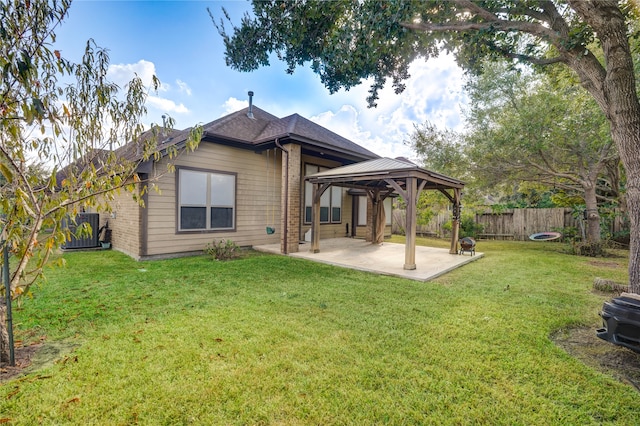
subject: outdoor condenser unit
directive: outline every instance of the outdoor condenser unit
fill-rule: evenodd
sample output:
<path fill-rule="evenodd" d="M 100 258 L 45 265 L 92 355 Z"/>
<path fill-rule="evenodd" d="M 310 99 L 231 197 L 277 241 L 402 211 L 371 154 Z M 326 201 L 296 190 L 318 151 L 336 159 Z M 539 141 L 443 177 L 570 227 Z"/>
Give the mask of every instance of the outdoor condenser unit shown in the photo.
<path fill-rule="evenodd" d="M 68 249 L 91 248 L 99 246 L 98 238 L 99 226 L 99 213 L 81 213 L 76 216 L 76 220 L 75 224 L 70 218 L 65 218 L 62 223 L 63 229 L 68 229 L 71 234 L 70 239 L 61 248 Z M 91 227 L 91 234 L 81 238 L 77 238 L 75 234 L 77 227 L 81 226 L 84 223 L 88 223 Z"/>

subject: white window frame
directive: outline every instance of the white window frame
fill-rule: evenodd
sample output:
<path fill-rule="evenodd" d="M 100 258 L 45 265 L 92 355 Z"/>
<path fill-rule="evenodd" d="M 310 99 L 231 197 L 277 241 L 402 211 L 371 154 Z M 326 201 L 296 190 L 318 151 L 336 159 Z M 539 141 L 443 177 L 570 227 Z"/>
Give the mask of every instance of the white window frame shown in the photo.
<path fill-rule="evenodd" d="M 177 232 L 205 232 L 236 231 L 236 210 L 237 174 L 228 172 L 197 169 L 184 167 L 179 167 L 176 171 L 177 227 Z M 183 227 L 183 208 L 190 208 L 188 207 L 205 208 L 204 227 Z M 230 226 L 212 227 L 212 212 L 214 208 L 231 209 L 230 218 Z M 185 188 L 181 185 L 187 185 L 187 181 L 189 175 L 196 176 L 200 179 L 205 178 L 206 182 L 199 190 L 204 192 L 204 194 L 198 193 L 186 194 Z M 223 184 L 225 180 L 232 187 L 225 190 L 226 194 L 222 192 L 220 200 L 216 200 L 216 194 L 213 190 L 215 186 L 215 179 L 222 179 Z"/>

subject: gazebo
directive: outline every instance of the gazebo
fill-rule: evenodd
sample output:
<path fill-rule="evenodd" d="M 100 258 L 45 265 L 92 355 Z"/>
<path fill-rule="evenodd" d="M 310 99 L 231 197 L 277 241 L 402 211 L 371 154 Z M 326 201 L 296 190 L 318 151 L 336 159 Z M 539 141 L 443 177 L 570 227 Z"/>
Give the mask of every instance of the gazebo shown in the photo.
<path fill-rule="evenodd" d="M 328 170 L 305 177 L 313 186 L 312 222 L 311 233 L 311 251 L 315 253 L 320 251 L 319 231 L 320 219 L 320 200 L 323 193 L 332 185 L 364 190 L 369 198 L 369 205 L 373 206 L 371 243 L 381 243 L 383 236 L 379 231 L 385 222 L 384 217 L 383 200 L 395 193 L 402 197 L 407 204 L 405 258 L 404 269 L 409 270 L 416 269 L 415 257 L 417 201 L 422 190 L 437 190 L 444 194 L 451 202 L 453 207 L 451 246 L 449 253 L 457 254 L 461 194 L 464 182 L 420 167 L 404 159 L 379 158 Z"/>

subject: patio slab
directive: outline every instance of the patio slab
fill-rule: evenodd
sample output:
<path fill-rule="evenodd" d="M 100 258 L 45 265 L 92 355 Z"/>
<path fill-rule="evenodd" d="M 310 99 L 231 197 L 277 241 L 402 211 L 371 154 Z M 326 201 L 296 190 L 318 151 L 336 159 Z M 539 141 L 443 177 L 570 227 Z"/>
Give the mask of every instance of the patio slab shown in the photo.
<path fill-rule="evenodd" d="M 403 270 L 405 255 L 405 245 L 387 242 L 380 244 L 372 244 L 361 239 L 345 238 L 321 239 L 319 253 L 310 253 L 311 243 L 300 244 L 299 252 L 290 254 L 290 256 L 333 265 L 380 274 L 394 276 L 421 281 L 428 281 L 459 267 L 483 257 L 483 253 L 476 253 L 474 257 L 467 253 L 460 255 L 449 254 L 449 249 L 416 246 L 416 270 Z M 272 253 L 280 254 L 280 244 L 254 246 L 255 250 Z"/>

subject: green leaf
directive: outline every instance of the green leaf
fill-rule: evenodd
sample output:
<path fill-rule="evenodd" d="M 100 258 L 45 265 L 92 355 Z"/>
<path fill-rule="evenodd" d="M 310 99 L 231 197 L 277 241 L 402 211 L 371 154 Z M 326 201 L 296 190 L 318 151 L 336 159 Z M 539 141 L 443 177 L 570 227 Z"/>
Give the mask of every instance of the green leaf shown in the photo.
<path fill-rule="evenodd" d="M 13 181 L 13 174 L 9 168 L 4 164 L 0 163 L 0 172 L 4 177 L 7 181 L 8 183 L 12 183 Z"/>

